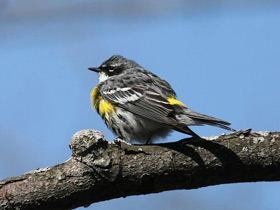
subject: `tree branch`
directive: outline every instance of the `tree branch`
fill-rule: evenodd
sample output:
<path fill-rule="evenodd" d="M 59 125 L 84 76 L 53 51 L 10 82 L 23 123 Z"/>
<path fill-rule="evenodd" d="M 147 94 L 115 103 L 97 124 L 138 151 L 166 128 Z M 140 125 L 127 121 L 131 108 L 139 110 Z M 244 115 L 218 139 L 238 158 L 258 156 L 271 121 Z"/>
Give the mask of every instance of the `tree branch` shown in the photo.
<path fill-rule="evenodd" d="M 70 145 L 73 154 L 71 158 L 65 162 L 51 167 L 36 170 L 17 177 L 8 178 L 0 182 L 0 209 L 8 210 L 17 209 L 68 209 L 80 206 L 87 206 L 95 202 L 133 195 L 153 193 L 177 189 L 193 189 L 206 186 L 229 183 L 263 181 L 280 181 L 280 132 L 262 132 L 250 133 L 250 130 L 242 131 L 228 135 L 222 135 L 215 139 L 196 143 L 189 139 L 185 139 L 177 142 L 153 145 L 130 145 L 120 141 L 108 142 L 99 131 L 91 130 L 81 130 L 73 136 Z"/>

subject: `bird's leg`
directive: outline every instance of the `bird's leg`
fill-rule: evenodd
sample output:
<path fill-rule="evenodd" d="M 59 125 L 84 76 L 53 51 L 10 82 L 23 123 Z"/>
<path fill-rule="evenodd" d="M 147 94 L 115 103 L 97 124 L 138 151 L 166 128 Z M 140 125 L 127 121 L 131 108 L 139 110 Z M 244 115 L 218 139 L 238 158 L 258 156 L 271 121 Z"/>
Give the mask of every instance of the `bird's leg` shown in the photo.
<path fill-rule="evenodd" d="M 153 135 L 151 135 L 147 140 L 145 144 L 148 145 L 150 140 L 151 140 L 151 139 Z"/>

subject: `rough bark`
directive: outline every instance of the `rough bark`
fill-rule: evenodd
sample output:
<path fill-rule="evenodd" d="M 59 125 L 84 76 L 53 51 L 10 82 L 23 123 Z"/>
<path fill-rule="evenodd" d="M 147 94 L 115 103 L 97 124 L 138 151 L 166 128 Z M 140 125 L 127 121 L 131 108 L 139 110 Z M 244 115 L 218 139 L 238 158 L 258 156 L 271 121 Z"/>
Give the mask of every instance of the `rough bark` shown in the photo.
<path fill-rule="evenodd" d="M 99 131 L 91 130 L 81 130 L 73 136 L 70 146 L 73 153 L 71 158 L 65 162 L 51 167 L 36 170 L 17 177 L 8 178 L 0 182 L 0 209 L 6 210 L 15 209 L 69 209 L 81 206 L 86 206 L 95 202 L 133 195 L 145 194 L 177 189 L 192 189 L 212 185 L 230 183 L 264 181 L 280 181 L 280 132 L 260 132 L 250 133 L 250 130 L 242 131 L 228 135 L 223 135 L 216 138 L 194 143 L 191 139 L 185 139 L 177 142 L 153 145 L 130 145 L 122 141 L 108 142 Z"/>

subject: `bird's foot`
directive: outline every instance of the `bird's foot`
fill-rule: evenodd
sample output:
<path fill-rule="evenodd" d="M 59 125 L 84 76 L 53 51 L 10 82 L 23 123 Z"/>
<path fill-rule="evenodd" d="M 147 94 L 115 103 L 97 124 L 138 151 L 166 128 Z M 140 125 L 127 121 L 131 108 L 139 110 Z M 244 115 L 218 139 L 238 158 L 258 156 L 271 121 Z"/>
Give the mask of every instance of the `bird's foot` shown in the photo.
<path fill-rule="evenodd" d="M 121 146 L 121 143 L 125 143 L 126 144 L 131 145 L 131 144 L 122 138 L 121 137 L 118 137 L 112 141 L 116 144 L 116 145 Z"/>

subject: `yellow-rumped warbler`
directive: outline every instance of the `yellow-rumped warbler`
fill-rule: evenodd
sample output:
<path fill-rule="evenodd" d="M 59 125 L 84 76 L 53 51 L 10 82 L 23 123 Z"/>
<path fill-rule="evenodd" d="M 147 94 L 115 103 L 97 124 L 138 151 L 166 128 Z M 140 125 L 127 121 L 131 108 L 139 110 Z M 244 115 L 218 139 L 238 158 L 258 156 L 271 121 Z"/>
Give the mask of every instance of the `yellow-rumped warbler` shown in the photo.
<path fill-rule="evenodd" d="M 230 123 L 213 117 L 198 113 L 188 108 L 181 102 L 176 99 L 176 94 L 169 83 L 143 68 L 135 62 L 118 55 L 114 55 L 102 63 L 100 67 L 96 68 L 92 67 L 88 69 L 99 73 L 99 84 L 93 90 L 91 94 L 92 105 L 97 111 L 105 122 L 108 128 L 121 138 L 128 141 L 134 140 L 143 143 L 147 143 L 157 137 L 164 136 L 168 134 L 172 129 L 199 138 L 188 126 L 205 124 L 220 127 L 232 131 L 236 131 L 229 127 Z"/>

